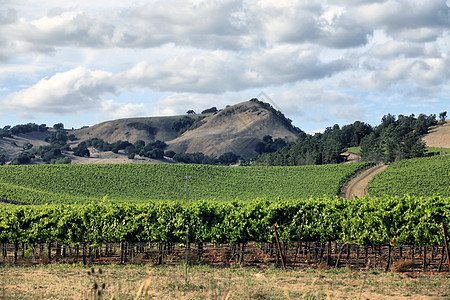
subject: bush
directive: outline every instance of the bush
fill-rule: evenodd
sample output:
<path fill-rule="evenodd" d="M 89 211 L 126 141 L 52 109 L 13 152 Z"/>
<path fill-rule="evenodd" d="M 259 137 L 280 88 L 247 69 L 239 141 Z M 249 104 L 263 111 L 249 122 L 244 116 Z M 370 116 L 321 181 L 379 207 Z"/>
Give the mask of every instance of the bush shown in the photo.
<path fill-rule="evenodd" d="M 11 164 L 14 165 L 19 165 L 26 164 L 30 163 L 31 159 L 35 157 L 34 155 L 28 152 L 22 152 L 15 158 L 11 161 Z"/>
<path fill-rule="evenodd" d="M 86 144 L 87 143 L 81 142 L 77 147 L 73 149 L 74 153 L 75 156 L 84 157 L 90 157 L 90 153 Z"/>
<path fill-rule="evenodd" d="M 166 151 L 164 155 L 167 157 L 173 158 L 176 153 L 174 151 L 170 150 Z"/>
<path fill-rule="evenodd" d="M 212 107 L 210 108 L 203 111 L 202 110 L 202 114 L 204 114 L 213 113 L 213 114 L 218 112 L 218 109 L 216 107 Z"/>
<path fill-rule="evenodd" d="M 71 159 L 68 157 L 62 157 L 64 158 L 60 158 L 53 161 L 52 163 L 57 164 L 71 164 Z"/>
<path fill-rule="evenodd" d="M 6 156 L 4 154 L 0 154 L 0 165 L 4 165 L 6 162 Z"/>

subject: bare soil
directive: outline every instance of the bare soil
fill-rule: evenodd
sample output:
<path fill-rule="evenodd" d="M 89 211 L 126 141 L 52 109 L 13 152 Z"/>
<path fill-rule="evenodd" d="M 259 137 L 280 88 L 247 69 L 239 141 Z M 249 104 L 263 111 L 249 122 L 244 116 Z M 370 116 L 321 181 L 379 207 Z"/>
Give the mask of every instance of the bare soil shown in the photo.
<path fill-rule="evenodd" d="M 375 166 L 364 171 L 348 183 L 344 188 L 343 194 L 346 199 L 355 199 L 355 196 L 360 197 L 367 195 L 367 186 L 370 180 L 377 174 L 385 170 L 387 166 L 383 164 L 379 164 Z"/>

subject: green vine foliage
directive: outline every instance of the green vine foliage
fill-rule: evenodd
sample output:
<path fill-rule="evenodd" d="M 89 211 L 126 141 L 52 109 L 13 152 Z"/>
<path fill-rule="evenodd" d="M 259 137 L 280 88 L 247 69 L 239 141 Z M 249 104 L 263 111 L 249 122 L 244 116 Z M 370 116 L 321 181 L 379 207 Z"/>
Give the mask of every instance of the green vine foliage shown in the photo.
<path fill-rule="evenodd" d="M 185 199 L 186 176 L 190 176 L 189 187 L 189 200 L 193 201 L 213 199 L 225 201 L 240 200 L 251 200 L 257 197 L 298 199 L 310 197 L 335 196 L 339 194 L 343 183 L 359 170 L 372 163 L 313 166 L 278 167 L 263 166 L 245 167 L 169 164 L 124 164 L 84 165 L 46 165 L 2 166 L 0 174 L 0 199 L 18 203 L 37 204 L 83 204 L 97 201 L 106 195 L 113 202 L 140 203 L 157 200 L 170 201 Z"/>
<path fill-rule="evenodd" d="M 388 244 L 394 237 L 401 244 L 442 245 L 441 221 L 449 227 L 450 221 L 450 198 L 440 197 L 422 197 L 404 196 L 378 198 L 366 197 L 351 200 L 335 197 L 314 198 L 302 200 L 278 200 L 257 199 L 249 201 L 237 201 L 227 202 L 211 200 L 187 203 L 178 201 L 151 202 L 144 204 L 129 204 L 104 201 L 83 205 L 4 206 L 0 207 L 0 241 L 6 243 L 22 242 L 32 246 L 40 243 L 55 242 L 65 245 L 74 245 L 83 243 L 100 244 L 115 242 L 160 242 L 183 243 L 188 233 L 190 241 L 229 244 L 253 242 L 275 242 L 273 225 L 277 224 L 279 234 L 283 242 L 297 241 L 303 224 L 302 241 L 329 241 L 354 242 L 364 245 Z"/>

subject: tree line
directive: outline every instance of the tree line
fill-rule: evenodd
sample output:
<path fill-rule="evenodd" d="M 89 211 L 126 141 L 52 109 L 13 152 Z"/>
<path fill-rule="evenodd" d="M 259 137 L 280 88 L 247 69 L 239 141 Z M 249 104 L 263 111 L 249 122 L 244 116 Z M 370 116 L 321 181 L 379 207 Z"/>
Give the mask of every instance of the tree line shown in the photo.
<path fill-rule="evenodd" d="M 288 145 L 272 153 L 264 153 L 254 158 L 252 163 L 264 165 L 299 165 L 339 163 L 347 159 L 341 154 L 351 147 L 361 147 L 361 159 L 365 161 L 390 162 L 417 157 L 422 157 L 426 155 L 426 146 L 421 137 L 427 133 L 430 127 L 444 123 L 448 112 L 441 112 L 438 121 L 435 114 L 428 115 L 420 114 L 417 118 L 413 113 L 409 116 L 400 115 L 396 117 L 390 114 L 383 116 L 380 125 L 373 127 L 366 123 L 358 121 L 341 127 L 337 124 L 332 127 L 326 128 L 324 132 L 312 135 L 301 131 L 296 142 Z"/>

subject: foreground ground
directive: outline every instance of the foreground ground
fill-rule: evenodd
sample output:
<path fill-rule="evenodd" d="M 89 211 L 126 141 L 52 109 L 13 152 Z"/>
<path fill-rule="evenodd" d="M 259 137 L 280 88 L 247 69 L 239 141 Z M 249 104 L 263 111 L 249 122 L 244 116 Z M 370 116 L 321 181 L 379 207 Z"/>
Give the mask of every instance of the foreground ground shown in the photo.
<path fill-rule="evenodd" d="M 204 266 L 189 267 L 187 283 L 185 266 L 175 266 L 156 267 L 136 265 L 120 266 L 116 265 L 98 266 L 87 268 L 77 265 L 43 265 L 34 267 L 0 267 L 0 299 L 99 299 L 98 294 L 104 299 L 357 299 L 362 289 L 361 299 L 450 299 L 450 277 L 448 273 L 435 274 L 425 273 L 387 273 L 377 270 L 367 270 L 356 271 L 343 268 L 326 270 L 312 269 L 305 269 L 298 271 L 283 271 L 271 268 L 262 270 L 243 268 L 215 268 Z"/>

